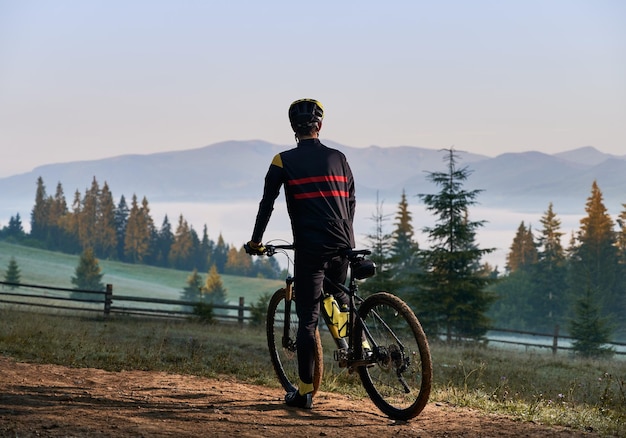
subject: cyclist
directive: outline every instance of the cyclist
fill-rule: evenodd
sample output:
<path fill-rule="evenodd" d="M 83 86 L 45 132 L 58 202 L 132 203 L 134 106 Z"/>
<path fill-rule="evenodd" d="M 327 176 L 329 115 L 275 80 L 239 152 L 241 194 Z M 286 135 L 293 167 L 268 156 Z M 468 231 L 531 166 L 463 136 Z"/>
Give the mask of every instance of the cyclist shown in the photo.
<path fill-rule="evenodd" d="M 286 394 L 285 403 L 289 406 L 311 409 L 312 403 L 315 331 L 317 327 L 324 275 L 343 284 L 347 278 L 348 259 L 336 255 L 339 250 L 354 248 L 353 220 L 355 211 L 355 192 L 353 176 L 345 155 L 339 151 L 325 146 L 319 141 L 319 133 L 322 126 L 323 110 L 321 103 L 313 99 L 299 99 L 290 105 L 288 113 L 291 126 L 295 134 L 297 147 L 277 154 L 273 159 L 265 178 L 264 190 L 251 239 L 246 248 L 250 254 L 263 252 L 262 238 L 281 187 L 284 186 L 287 207 L 291 222 L 295 252 L 294 274 L 297 279 L 296 310 L 299 320 L 297 339 L 297 350 L 299 381 L 298 390 Z M 343 309 L 347 309 L 349 299 L 344 292 L 335 297 Z"/>

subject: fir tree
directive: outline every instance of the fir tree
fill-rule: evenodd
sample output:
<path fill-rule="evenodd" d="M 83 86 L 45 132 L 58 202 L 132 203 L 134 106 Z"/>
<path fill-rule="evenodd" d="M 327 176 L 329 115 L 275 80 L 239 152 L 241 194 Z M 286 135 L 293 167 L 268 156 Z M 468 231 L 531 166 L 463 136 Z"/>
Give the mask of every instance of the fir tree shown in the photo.
<path fill-rule="evenodd" d="M 202 239 L 200 243 L 200 253 L 198 263 L 198 269 L 203 270 L 208 270 L 208 267 L 212 264 L 211 260 L 214 249 L 214 242 L 209 239 L 206 223 L 203 228 L 203 234 Z"/>
<path fill-rule="evenodd" d="M 227 262 L 225 268 L 225 272 L 226 274 L 242 276 L 249 276 L 252 268 L 252 260 L 245 251 L 243 246 L 238 250 L 234 247 L 230 247 L 227 257 Z"/>
<path fill-rule="evenodd" d="M 528 268 L 536 263 L 538 258 L 538 254 L 537 249 L 532 232 L 531 226 L 526 227 L 523 221 L 522 221 L 515 236 L 508 255 L 506 269 L 510 272 L 514 272 L 520 269 Z"/>
<path fill-rule="evenodd" d="M 414 231 L 412 221 L 412 216 L 409 210 L 405 191 L 403 190 L 401 198 L 395 218 L 395 228 L 392 233 L 391 256 L 391 271 L 394 284 L 394 289 L 399 295 L 404 296 L 414 293 L 418 282 L 417 277 L 421 272 L 421 266 L 419 258 L 419 248 L 418 244 L 414 239 Z"/>
<path fill-rule="evenodd" d="M 149 215 L 149 210 L 147 207 L 147 201 L 144 196 L 141 207 L 139 207 L 136 195 L 133 195 L 125 236 L 125 243 L 124 247 L 126 259 L 135 263 L 143 263 L 149 254 L 153 225 L 152 220 Z"/>
<path fill-rule="evenodd" d="M 37 186 L 35 198 L 35 203 L 31 215 L 31 227 L 30 236 L 34 239 L 41 241 L 45 241 L 48 221 L 48 211 L 49 207 L 45 185 L 41 176 L 37 180 Z"/>
<path fill-rule="evenodd" d="M 21 273 L 17 262 L 14 257 L 11 257 L 8 264 L 7 269 L 5 273 L 4 280 L 7 283 L 12 283 L 12 285 L 8 287 L 12 290 L 16 288 L 16 284 L 21 284 Z"/>
<path fill-rule="evenodd" d="M 181 214 L 179 218 L 178 226 L 174 235 L 174 239 L 168 257 L 170 266 L 177 269 L 183 269 L 189 266 L 192 255 L 193 243 L 188 223 Z"/>
<path fill-rule="evenodd" d="M 68 209 L 62 185 L 59 181 L 57 185 L 54 197 L 49 200 L 49 225 L 47 235 L 47 246 L 49 249 L 67 251 L 66 245 L 71 241 L 64 228 L 63 222 L 68 213 Z"/>
<path fill-rule="evenodd" d="M 0 235 L 1 238 L 8 239 L 15 241 L 21 241 L 25 236 L 25 234 L 19 212 L 15 216 L 11 216 L 9 220 L 9 224 L 1 230 Z"/>
<path fill-rule="evenodd" d="M 115 211 L 115 217 L 114 219 L 116 232 L 117 250 L 118 260 L 125 260 L 125 250 L 124 252 L 126 230 L 130 211 L 126 202 L 124 195 L 121 195 L 120 200 L 117 207 Z"/>
<path fill-rule="evenodd" d="M 203 287 L 201 291 L 202 295 L 201 302 L 221 305 L 226 303 L 226 289 L 224 288 L 222 280 L 215 265 L 212 265 L 209 271 Z"/>
<path fill-rule="evenodd" d="M 424 227 L 430 244 L 430 249 L 421 251 L 424 262 L 425 271 L 422 277 L 422 288 L 415 302 L 415 307 L 425 325 L 435 333 L 444 330 L 447 340 L 451 341 L 454 336 L 463 338 L 468 337 L 478 339 L 483 337 L 490 325 L 486 313 L 495 298 L 485 290 L 491 279 L 480 274 L 480 260 L 482 256 L 493 251 L 493 249 L 479 249 L 475 242 L 476 229 L 484 225 L 484 221 L 469 221 L 468 216 L 468 208 L 473 205 L 480 190 L 467 191 L 462 188 L 470 173 L 466 167 L 457 168 L 457 156 L 451 148 L 445 158 L 448 165 L 447 172 L 430 172 L 427 178 L 441 188 L 438 194 L 419 194 L 426 205 L 427 210 L 433 213 L 437 218 L 435 227 Z"/>
<path fill-rule="evenodd" d="M 215 246 L 212 258 L 211 258 L 213 263 L 216 267 L 219 272 L 223 272 L 226 264 L 229 247 L 226 244 L 221 233 L 219 234 L 216 246 Z"/>
<path fill-rule="evenodd" d="M 117 252 L 117 237 L 115 211 L 115 206 L 112 194 L 107 183 L 105 182 L 99 195 L 98 202 L 98 213 L 96 225 L 96 229 L 98 253 L 101 257 L 110 258 L 116 258 Z"/>
<path fill-rule="evenodd" d="M 98 201 L 100 194 L 100 187 L 95 177 L 94 177 L 90 188 L 86 190 L 83 198 L 81 211 L 78 217 L 78 225 L 79 241 L 82 249 L 91 248 L 96 252 L 98 245 L 98 234 L 96 225 L 98 220 Z"/>
<path fill-rule="evenodd" d="M 554 213 L 552 202 L 540 220 L 542 227 L 538 241 L 538 259 L 534 271 L 535 293 L 530 297 L 534 305 L 533 313 L 537 318 L 536 327 L 546 331 L 552 330 L 555 325 L 561 325 L 564 321 L 567 299 L 564 290 L 566 271 L 566 263 L 565 252 L 561 243 L 561 238 L 564 233 L 560 231 L 561 222 Z"/>
<path fill-rule="evenodd" d="M 99 266 L 99 263 L 91 248 L 85 249 L 80 258 L 79 263 L 75 270 L 75 274 L 71 279 L 72 284 L 76 285 L 75 289 L 79 290 L 98 291 L 105 291 L 105 285 L 101 282 L 103 275 Z M 85 299 L 87 294 L 79 293 L 73 294 Z M 92 295 L 86 297 L 93 299 Z"/>
<path fill-rule="evenodd" d="M 618 250 L 613 226 L 613 222 L 604 205 L 602 194 L 595 180 L 592 185 L 592 192 L 586 203 L 587 216 L 581 219 L 581 228 L 577 236 L 577 244 L 573 249 L 573 254 L 569 276 L 569 282 L 573 301 L 576 302 L 590 290 L 594 292 L 599 304 L 601 315 L 613 317 L 615 321 L 623 321 L 623 315 L 620 317 L 623 306 L 623 293 L 620 289 L 620 284 L 618 264 Z"/>
<path fill-rule="evenodd" d="M 165 215 L 160 229 L 157 236 L 157 243 L 156 250 L 155 261 L 158 266 L 168 266 L 169 260 L 169 255 L 172 245 L 174 241 L 174 235 L 172 232 L 171 223 L 170 223 L 167 215 Z"/>
<path fill-rule="evenodd" d="M 188 302 L 198 302 L 201 300 L 203 281 L 201 277 L 198 273 L 197 269 L 194 269 L 190 275 L 187 278 L 186 286 L 184 288 L 181 294 L 181 300 Z M 185 308 L 190 311 L 193 309 L 193 306 L 186 306 Z"/>
<path fill-rule="evenodd" d="M 626 266 L 626 204 L 622 204 L 623 209 L 618 218 L 617 221 L 619 227 L 617 235 L 617 245 L 620 265 Z"/>
<path fill-rule="evenodd" d="M 369 248 L 373 252 L 369 257 L 376 265 L 376 275 L 365 280 L 360 287 L 360 291 L 365 295 L 371 294 L 379 291 L 394 290 L 395 288 L 391 278 L 392 248 L 392 235 L 385 230 L 385 222 L 389 220 L 389 216 L 384 214 L 383 207 L 383 202 L 379 200 L 377 194 L 376 211 L 370 218 L 374 223 L 374 231 L 366 236 Z"/>
<path fill-rule="evenodd" d="M 570 334 L 574 338 L 573 345 L 574 351 L 586 357 L 604 356 L 612 353 L 613 349 L 603 346 L 610 341 L 612 330 L 608 319 L 601 316 L 597 291 L 588 288 L 583 295 L 579 297 L 576 301 L 574 309 L 574 317 L 570 321 Z"/>

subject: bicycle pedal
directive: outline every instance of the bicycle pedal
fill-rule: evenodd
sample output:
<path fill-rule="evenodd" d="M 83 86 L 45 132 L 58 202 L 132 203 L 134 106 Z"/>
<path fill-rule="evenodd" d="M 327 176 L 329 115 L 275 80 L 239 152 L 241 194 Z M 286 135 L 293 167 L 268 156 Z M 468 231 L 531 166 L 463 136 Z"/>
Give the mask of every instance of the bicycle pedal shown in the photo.
<path fill-rule="evenodd" d="M 347 349 L 341 349 L 337 350 L 334 350 L 333 357 L 334 355 L 334 360 L 338 362 L 340 368 L 344 368 L 347 366 L 348 358 L 348 353 Z"/>

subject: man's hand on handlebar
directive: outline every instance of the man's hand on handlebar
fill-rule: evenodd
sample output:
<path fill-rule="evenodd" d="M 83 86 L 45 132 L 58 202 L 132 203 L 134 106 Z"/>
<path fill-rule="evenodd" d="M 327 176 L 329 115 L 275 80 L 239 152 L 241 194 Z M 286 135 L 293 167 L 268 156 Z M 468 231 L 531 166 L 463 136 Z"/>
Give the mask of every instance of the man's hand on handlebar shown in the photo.
<path fill-rule="evenodd" d="M 252 255 L 261 255 L 265 254 L 266 250 L 265 245 L 264 247 L 262 243 L 252 242 L 254 241 L 250 241 L 244 245 L 244 248 L 247 254 Z"/>

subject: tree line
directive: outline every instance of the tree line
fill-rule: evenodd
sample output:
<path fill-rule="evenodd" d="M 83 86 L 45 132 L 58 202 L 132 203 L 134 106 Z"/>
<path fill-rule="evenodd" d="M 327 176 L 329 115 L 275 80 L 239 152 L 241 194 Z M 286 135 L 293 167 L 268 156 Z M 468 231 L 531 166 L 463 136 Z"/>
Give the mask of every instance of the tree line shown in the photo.
<path fill-rule="evenodd" d="M 561 222 L 550 203 L 540 220 L 541 227 L 535 231 L 530 224 L 521 223 L 510 247 L 504 272 L 481 261 L 481 257 L 494 249 L 479 247 L 475 241 L 475 232 L 487 221 L 471 221 L 468 213 L 480 192 L 463 190 L 463 183 L 471 173 L 467 167 L 458 168 L 454 151 L 448 150 L 448 172 L 430 172 L 427 177 L 441 189 L 437 194 L 417 194 L 427 208 L 437 219 L 435 226 L 423 228 L 428 240 L 428 248 L 421 248 L 416 239 L 404 191 L 395 214 L 391 233 L 384 223 L 391 218 L 383 213 L 381 203 L 373 216 L 374 232 L 368 237 L 379 272 L 363 285 L 366 290 L 393 290 L 411 304 L 428 332 L 441 334 L 448 340 L 465 337 L 479 339 L 489 327 L 551 333 L 557 326 L 574 338 L 574 348 L 585 355 L 600 355 L 611 352 L 603 346 L 617 337 L 626 339 L 626 205 L 614 222 L 604 204 L 602 192 L 594 180 L 579 230 L 570 236 L 567 246 L 562 242 Z"/>
<path fill-rule="evenodd" d="M 602 191 L 594 180 L 585 208 L 586 216 L 581 219 L 579 230 L 571 235 L 566 246 L 562 240 L 565 236 L 560 228 L 561 222 L 550 203 L 540 220 L 541 228 L 535 232 L 530 224 L 520 223 L 507 256 L 506 274 L 493 287 L 498 299 L 490 310 L 490 316 L 499 324 L 520 330 L 539 329 L 549 332 L 557 325 L 566 329 L 577 339 L 594 336 L 596 344 L 600 345 L 616 334 L 623 338 L 626 334 L 626 204 L 621 204 L 624 208 L 614 222 L 604 203 Z M 597 353 L 603 353 L 599 345 Z"/>
<path fill-rule="evenodd" d="M 1 238 L 50 250 L 80 255 L 89 249 L 98 258 L 192 271 L 207 272 L 214 266 L 219 273 L 226 274 L 271 278 L 279 278 L 282 274 L 276 259 L 267 258 L 251 260 L 242 248 L 236 248 L 226 244 L 220 233 L 216 242 L 210 238 L 205 224 L 201 237 L 181 214 L 174 231 L 168 216 L 164 216 L 161 226 L 157 227 L 151 215 L 149 203 L 145 196 L 140 200 L 134 193 L 129 206 L 125 196 L 121 195 L 117 205 L 106 181 L 101 188 L 95 176 L 83 195 L 77 189 L 70 208 L 67 203 L 61 182 L 57 183 L 55 195 L 48 195 L 44 181 L 40 176 L 36 184 L 35 200 L 30 219 L 30 233 L 25 233 L 19 213 L 11 217 L 8 225 L 0 230 Z"/>
<path fill-rule="evenodd" d="M 428 240 L 423 248 L 417 242 L 406 193 L 402 192 L 395 215 L 384 215 L 382 202 L 377 202 L 376 211 L 372 214 L 373 230 L 367 237 L 377 269 L 377 275 L 362 282 L 361 290 L 366 294 L 386 289 L 395 292 L 412 306 L 428 333 L 440 335 L 449 342 L 458 339 L 482 339 L 491 327 L 550 332 L 558 325 L 576 339 L 574 345 L 581 353 L 593 355 L 605 353 L 603 345 L 616 335 L 624 337 L 626 328 L 626 203 L 615 225 L 604 205 L 601 190 L 594 181 L 579 231 L 571 235 L 567 248 L 563 243 L 560 221 L 551 204 L 540 220 L 541 228 L 536 231 L 528 224 L 521 223 L 510 247 L 504 272 L 481 261 L 482 257 L 495 249 L 480 248 L 475 239 L 477 231 L 487 221 L 470 219 L 470 208 L 476 204 L 481 190 L 467 191 L 463 185 L 471 173 L 468 168 L 459 166 L 456 151 L 446 150 L 447 171 L 428 173 L 428 177 L 439 189 L 438 193 L 417 195 L 436 219 L 434 226 L 422 228 Z M 187 298 L 212 296 L 211 301 L 220 299 L 219 273 L 275 278 L 284 275 L 273 258 L 250 258 L 243 250 L 227 246 L 220 235 L 216 244 L 209 239 L 205 225 L 201 239 L 181 215 L 174 233 L 166 215 L 160 229 L 156 228 L 150 216 L 148 200 L 144 197 L 140 203 L 134 194 L 129 208 L 123 196 L 115 207 L 106 182 L 101 189 L 95 178 L 83 197 L 76 191 L 71 211 L 67 208 L 60 183 L 54 196 L 46 196 L 44 182 L 39 178 L 31 219 L 31 234 L 24 236 L 19 215 L 0 231 L 0 237 L 28 240 L 49 249 L 78 253 L 90 247 L 97 256 L 129 262 L 151 264 L 193 271 L 182 294 Z M 205 286 L 197 273 L 209 271 Z M 200 294 L 206 288 L 215 288 L 217 295 Z M 387 223 L 393 216 L 391 231 Z"/>

